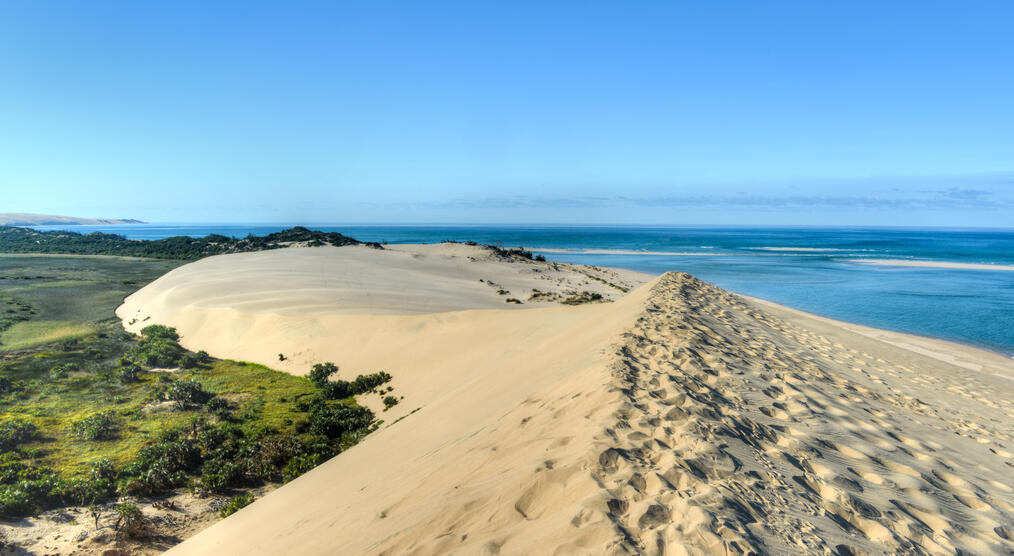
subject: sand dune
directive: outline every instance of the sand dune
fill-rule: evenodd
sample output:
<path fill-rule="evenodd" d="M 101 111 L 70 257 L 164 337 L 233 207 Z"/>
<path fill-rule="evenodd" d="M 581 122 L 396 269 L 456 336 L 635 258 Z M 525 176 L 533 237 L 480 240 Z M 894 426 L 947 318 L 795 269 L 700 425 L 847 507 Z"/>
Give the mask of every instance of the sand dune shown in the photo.
<path fill-rule="evenodd" d="M 400 275 L 370 274 L 367 261 L 393 255 L 350 250 L 365 263 L 328 267 L 327 257 L 347 257 L 338 250 L 288 250 L 217 257 L 182 267 L 129 298 L 119 313 L 132 328 L 156 321 L 180 327 L 189 346 L 277 365 L 277 352 L 298 354 L 300 362 L 332 359 L 350 373 L 387 369 L 405 400 L 366 441 L 176 547 L 178 554 L 384 554 L 493 553 L 509 554 L 944 553 L 1007 554 L 1014 551 L 1014 367 L 1009 360 L 972 350 L 953 352 L 946 343 L 864 333 L 832 321 L 734 295 L 682 274 L 667 274 L 610 303 L 517 310 L 464 287 L 474 279 L 451 279 L 475 264 L 492 280 L 520 290 L 530 277 L 524 268 L 434 247 L 379 264 L 408 265 L 429 289 Z M 433 299 L 399 299 L 392 306 L 379 299 L 394 289 Z M 316 282 L 334 273 L 339 292 Z M 360 299 L 350 292 L 368 284 Z M 394 314 L 402 302 L 411 312 Z M 445 292 L 461 287 L 462 298 Z"/>

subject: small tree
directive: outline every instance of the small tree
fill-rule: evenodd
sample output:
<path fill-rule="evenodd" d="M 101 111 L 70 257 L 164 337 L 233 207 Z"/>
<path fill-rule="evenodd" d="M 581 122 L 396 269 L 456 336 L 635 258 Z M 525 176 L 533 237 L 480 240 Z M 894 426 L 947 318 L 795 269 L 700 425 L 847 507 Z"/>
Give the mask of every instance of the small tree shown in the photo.
<path fill-rule="evenodd" d="M 137 381 L 141 368 L 136 364 L 132 363 L 128 363 L 119 369 L 117 375 L 120 381 L 125 384 Z"/>
<path fill-rule="evenodd" d="M 196 367 L 200 364 L 196 356 L 189 353 L 185 353 L 179 358 L 178 363 L 179 367 L 185 369 L 192 369 Z"/>
<path fill-rule="evenodd" d="M 114 411 L 110 410 L 94 414 L 72 423 L 72 433 L 79 438 L 86 440 L 105 440 L 115 438 L 118 426 Z"/>
<path fill-rule="evenodd" d="M 339 368 L 332 362 L 314 364 L 308 376 L 309 379 L 319 387 L 323 388 L 326 383 L 328 382 L 330 377 L 338 372 Z"/>
<path fill-rule="evenodd" d="M 141 335 L 147 338 L 154 339 L 156 338 L 167 339 L 175 342 L 179 340 L 179 335 L 175 328 L 155 324 L 147 326 L 141 330 Z"/>
<path fill-rule="evenodd" d="M 204 390 L 202 385 L 197 381 L 192 379 L 175 381 L 171 384 L 167 393 L 167 398 L 175 403 L 178 409 L 184 409 L 190 405 L 202 405 L 212 398 L 213 394 Z"/>
<path fill-rule="evenodd" d="M 129 503 L 121 503 L 116 506 L 116 511 L 118 518 L 114 528 L 118 531 L 122 530 L 129 536 L 139 536 L 147 532 L 147 522 L 142 512 L 135 504 Z"/>

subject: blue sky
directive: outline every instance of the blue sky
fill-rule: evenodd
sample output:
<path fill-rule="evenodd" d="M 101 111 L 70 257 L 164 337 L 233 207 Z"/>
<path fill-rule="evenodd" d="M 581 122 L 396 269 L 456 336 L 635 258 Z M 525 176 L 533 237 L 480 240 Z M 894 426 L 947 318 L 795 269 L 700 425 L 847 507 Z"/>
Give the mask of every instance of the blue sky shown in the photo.
<path fill-rule="evenodd" d="M 1014 2 L 416 2 L 412 3 L 26 2 L 0 0 L 0 210 L 182 222 L 464 222 L 682 224 L 785 224 L 1011 226 L 1014 207 Z"/>

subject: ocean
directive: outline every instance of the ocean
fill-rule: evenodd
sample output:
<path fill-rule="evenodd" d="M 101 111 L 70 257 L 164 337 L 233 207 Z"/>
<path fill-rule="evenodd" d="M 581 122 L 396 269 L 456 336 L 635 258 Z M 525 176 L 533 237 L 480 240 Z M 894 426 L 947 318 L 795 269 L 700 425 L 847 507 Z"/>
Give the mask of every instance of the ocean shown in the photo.
<path fill-rule="evenodd" d="M 858 324 L 960 342 L 1014 357 L 1014 271 L 998 269 L 883 266 L 858 262 L 869 259 L 911 260 L 1014 266 L 1014 229 L 817 228 L 621 227 L 433 225 L 303 225 L 317 230 L 337 231 L 360 240 L 396 243 L 427 243 L 451 240 L 521 246 L 530 249 L 601 250 L 613 253 L 544 253 L 549 260 L 626 268 L 654 274 L 682 270 L 723 288 L 824 316 Z M 158 239 L 178 235 L 199 237 L 213 233 L 231 236 L 262 235 L 292 226 L 283 224 L 150 224 L 142 225 L 37 227 L 41 230 L 64 229 L 85 233 L 95 231 L 120 234 L 133 239 Z"/>

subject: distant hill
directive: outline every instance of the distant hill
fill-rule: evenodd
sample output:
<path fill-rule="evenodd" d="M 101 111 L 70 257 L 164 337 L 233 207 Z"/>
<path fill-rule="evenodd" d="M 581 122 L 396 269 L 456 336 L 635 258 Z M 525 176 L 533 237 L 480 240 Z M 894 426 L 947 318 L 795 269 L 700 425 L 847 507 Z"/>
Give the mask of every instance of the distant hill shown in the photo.
<path fill-rule="evenodd" d="M 15 253 L 113 255 L 169 259 L 193 260 L 212 255 L 266 250 L 297 246 L 315 247 L 328 245 L 333 246 L 360 245 L 382 249 L 378 242 L 361 242 L 336 232 L 325 232 L 296 227 L 262 236 L 250 236 L 238 238 L 212 234 L 202 238 L 179 236 L 156 240 L 133 240 L 121 235 L 96 232 L 85 234 L 65 230 L 41 231 L 24 227 L 0 226 L 0 253 Z"/>
<path fill-rule="evenodd" d="M 33 226 L 56 225 L 110 225 L 133 224 L 143 224 L 143 221 L 132 219 L 83 218 L 67 216 L 26 213 L 0 213 L 0 226 Z"/>

